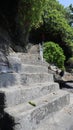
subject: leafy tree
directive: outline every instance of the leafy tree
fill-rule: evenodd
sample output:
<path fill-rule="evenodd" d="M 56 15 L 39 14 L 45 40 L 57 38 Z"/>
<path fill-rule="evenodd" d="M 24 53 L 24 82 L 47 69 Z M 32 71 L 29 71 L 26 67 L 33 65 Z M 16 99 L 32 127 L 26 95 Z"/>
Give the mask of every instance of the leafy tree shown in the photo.
<path fill-rule="evenodd" d="M 20 30 L 21 40 L 23 40 L 23 44 L 24 46 L 24 42 L 25 40 L 25 44 L 28 40 L 29 31 L 30 31 L 32 26 L 38 27 L 40 22 L 41 24 L 42 22 L 42 17 L 43 13 L 47 0 L 20 0 L 18 6 L 18 13 L 17 20 L 17 24 L 20 28 L 21 32 Z"/>
<path fill-rule="evenodd" d="M 72 29 L 68 23 L 68 20 L 66 18 L 66 9 L 64 9 L 64 7 L 59 4 L 56 0 L 53 2 L 53 0 L 51 1 L 49 1 L 47 5 L 47 7 L 44 14 L 43 18 L 44 22 L 43 26 L 41 26 L 41 30 L 43 30 L 43 32 L 45 35 L 45 41 L 52 41 L 58 43 L 63 49 L 67 59 L 71 56 L 72 56 L 73 52 L 73 27 Z"/>
<path fill-rule="evenodd" d="M 59 22 L 59 24 L 62 23 L 62 21 L 65 21 L 65 19 L 64 19 L 65 15 L 64 15 L 66 10 L 64 8 L 61 4 L 59 4 L 59 2 L 57 0 L 52 0 L 51 1 L 49 0 L 47 1 L 46 7 L 45 6 L 44 13 L 43 13 L 42 18 L 43 18 L 43 25 L 41 27 L 36 30 L 34 29 L 34 32 L 41 33 L 41 32 L 45 34 L 45 38 L 46 40 L 52 40 L 53 39 L 54 40 L 54 39 L 59 39 L 57 37 L 55 37 L 55 33 L 57 35 L 59 31 L 61 26 L 60 25 L 58 25 L 58 22 Z M 59 19 L 61 20 L 60 22 L 59 22 Z M 64 20 L 62 20 L 62 17 Z M 58 28 L 56 26 L 58 25 Z M 58 29 L 58 31 L 57 30 Z M 38 30 L 40 30 L 38 31 Z M 51 38 L 51 37 L 53 37 Z M 57 32 L 56 31 L 57 31 Z M 54 34 L 54 35 L 53 34 Z M 53 36 L 52 35 L 53 35 Z M 55 38 L 54 37 L 55 37 Z"/>
<path fill-rule="evenodd" d="M 47 14 L 47 11 L 52 10 L 56 10 L 62 14 L 63 14 L 64 18 L 65 16 L 66 10 L 63 5 L 60 4 L 59 1 L 55 0 L 48 0 L 47 3 L 45 11 Z"/>
<path fill-rule="evenodd" d="M 70 58 L 73 54 L 73 29 L 69 24 L 67 17 L 66 19 L 67 10 L 60 4 L 59 3 L 57 0 L 47 0 L 47 3 L 45 7 L 44 12 L 42 15 L 43 21 L 43 25 L 42 23 L 41 27 L 36 30 L 33 31 L 39 34 L 38 36 L 36 33 L 36 37 L 38 37 L 35 39 L 40 39 L 40 37 L 42 34 L 43 33 L 45 38 L 44 39 L 45 43 L 47 41 L 52 41 L 58 43 L 63 50 L 64 50 L 64 54 L 66 55 L 66 59 L 67 61 L 69 57 Z M 41 39 L 40 41 L 42 41 Z"/>
<path fill-rule="evenodd" d="M 70 26 L 73 26 L 73 5 L 72 4 L 70 5 L 66 8 L 66 13 L 65 16 L 66 14 L 66 19 L 67 19 Z"/>
<path fill-rule="evenodd" d="M 45 58 L 47 62 L 57 65 L 59 68 L 63 69 L 64 68 L 64 64 L 65 58 L 64 53 L 61 47 L 57 44 L 53 42 L 47 42 L 45 43 L 44 44 L 44 58 Z"/>
<path fill-rule="evenodd" d="M 72 30 L 68 24 L 66 20 L 63 16 L 64 15 L 60 14 L 57 10 L 51 10 L 53 11 L 48 11 L 48 16 L 45 16 L 44 19 L 45 24 L 44 22 L 45 25 L 45 29 L 47 29 L 45 31 L 51 34 L 52 33 L 54 39 L 54 36 L 57 40 L 58 38 L 57 37 L 59 34 L 61 38 L 59 39 L 64 42 L 65 42 L 66 39 L 71 38 L 72 38 L 72 34 L 71 36 L 72 32 Z M 45 18 L 46 17 L 48 18 Z"/>

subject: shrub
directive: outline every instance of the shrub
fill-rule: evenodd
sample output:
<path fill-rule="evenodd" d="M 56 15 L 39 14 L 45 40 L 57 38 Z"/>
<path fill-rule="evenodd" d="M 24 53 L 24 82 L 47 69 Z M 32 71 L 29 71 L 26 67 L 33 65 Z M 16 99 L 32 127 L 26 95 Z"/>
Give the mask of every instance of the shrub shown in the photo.
<path fill-rule="evenodd" d="M 65 57 L 64 53 L 61 47 L 57 44 L 53 42 L 46 42 L 45 44 L 44 42 L 43 49 L 44 57 L 46 60 L 48 62 L 52 64 L 54 64 L 59 67 L 59 68 L 64 69 L 64 65 Z"/>
<path fill-rule="evenodd" d="M 73 57 L 72 57 L 68 59 L 67 64 L 69 67 L 73 68 Z"/>

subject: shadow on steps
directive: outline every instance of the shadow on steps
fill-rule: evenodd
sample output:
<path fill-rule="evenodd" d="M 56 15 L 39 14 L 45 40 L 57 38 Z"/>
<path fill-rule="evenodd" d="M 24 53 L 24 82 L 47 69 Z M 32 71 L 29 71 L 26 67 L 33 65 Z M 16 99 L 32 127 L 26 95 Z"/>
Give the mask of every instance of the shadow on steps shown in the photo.
<path fill-rule="evenodd" d="M 66 88 L 67 89 L 73 89 L 73 81 L 68 81 L 59 80 L 55 81 L 55 82 L 59 83 L 60 89 Z"/>
<path fill-rule="evenodd" d="M 4 93 L 0 93 L 0 130 L 15 130 L 13 128 L 15 124 L 14 125 L 14 121 L 13 118 L 8 115 L 8 114 L 4 112 L 5 104 L 5 97 Z"/>
<path fill-rule="evenodd" d="M 5 114 L 4 112 L 3 117 L 0 118 L 0 130 L 15 130 L 13 128 L 15 124 L 14 123 L 14 119 L 13 121 L 12 117 L 10 117 L 6 112 Z"/>

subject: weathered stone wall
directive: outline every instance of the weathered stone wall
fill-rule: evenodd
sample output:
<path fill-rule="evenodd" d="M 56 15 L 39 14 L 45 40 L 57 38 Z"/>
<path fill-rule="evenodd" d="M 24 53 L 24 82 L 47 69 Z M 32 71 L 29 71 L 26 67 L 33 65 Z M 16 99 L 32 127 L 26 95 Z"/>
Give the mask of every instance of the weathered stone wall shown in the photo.
<path fill-rule="evenodd" d="M 2 45 L 3 44 L 7 44 L 5 45 L 10 44 L 11 41 L 15 42 L 16 32 L 17 28 L 16 30 L 17 25 L 16 20 L 18 9 L 18 4 L 19 0 L 2 0 L 0 3 L 0 45 L 1 43 L 0 49 Z"/>

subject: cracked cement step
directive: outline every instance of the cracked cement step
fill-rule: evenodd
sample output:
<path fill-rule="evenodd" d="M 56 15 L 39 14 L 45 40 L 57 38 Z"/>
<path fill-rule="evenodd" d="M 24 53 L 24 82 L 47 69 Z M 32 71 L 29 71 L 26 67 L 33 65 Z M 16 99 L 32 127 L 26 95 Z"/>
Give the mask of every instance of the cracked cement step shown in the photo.
<path fill-rule="evenodd" d="M 59 85 L 57 83 L 51 82 L 46 82 L 44 83 L 36 84 L 32 84 L 32 85 L 28 87 L 29 86 L 19 86 L 7 88 L 0 88 L 0 98 L 3 102 L 0 103 L 0 105 L 4 104 L 5 107 L 7 107 L 15 105 L 22 103 L 24 103 L 30 100 L 34 99 L 38 97 L 40 97 L 44 95 L 49 94 L 49 93 L 57 91 L 59 89 Z"/>
<path fill-rule="evenodd" d="M 35 107 L 28 103 L 26 104 L 20 104 L 19 106 L 17 105 L 13 107 L 9 108 L 7 108 L 6 107 L 5 112 L 9 114 L 10 118 L 11 116 L 15 122 L 16 125 L 14 126 L 14 130 L 30 130 L 28 129 L 33 130 L 33 129 L 35 130 L 38 124 L 40 124 L 41 121 L 46 118 L 49 114 L 60 110 L 64 107 L 69 104 L 69 99 L 70 101 L 69 94 L 67 92 L 60 90 L 55 93 L 52 93 L 37 99 L 30 101 L 34 103 L 35 103 Z"/>
<path fill-rule="evenodd" d="M 21 72 L 30 73 L 40 73 L 38 72 L 43 73 L 48 73 L 48 67 L 40 65 L 35 65 L 31 64 L 33 65 L 25 64 L 21 64 L 13 63 L 15 64 L 11 64 L 11 70 L 18 73 L 23 73 Z"/>
<path fill-rule="evenodd" d="M 44 73 L 19 73 L 21 74 L 15 73 L 0 73 L 0 89 L 2 87 L 6 87 L 4 88 L 9 87 L 13 87 L 17 85 L 29 85 L 35 83 L 50 82 L 51 81 L 52 83 L 53 79 L 53 75 L 52 74 Z"/>
<path fill-rule="evenodd" d="M 13 62 L 15 58 L 16 59 L 20 62 L 18 63 L 22 62 L 24 64 L 30 64 L 41 65 L 44 66 L 42 65 L 47 66 L 48 66 L 48 65 L 47 61 L 46 63 L 44 59 L 43 63 L 40 58 L 40 55 L 39 54 L 35 54 L 23 53 L 11 53 L 8 57 L 9 61 L 13 60 Z"/>
<path fill-rule="evenodd" d="M 61 110 L 60 111 L 49 115 L 49 117 L 48 117 L 42 121 L 40 125 L 38 126 L 36 130 L 73 130 L 73 104 L 69 104 L 71 105 L 65 107 Z"/>

